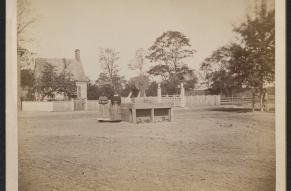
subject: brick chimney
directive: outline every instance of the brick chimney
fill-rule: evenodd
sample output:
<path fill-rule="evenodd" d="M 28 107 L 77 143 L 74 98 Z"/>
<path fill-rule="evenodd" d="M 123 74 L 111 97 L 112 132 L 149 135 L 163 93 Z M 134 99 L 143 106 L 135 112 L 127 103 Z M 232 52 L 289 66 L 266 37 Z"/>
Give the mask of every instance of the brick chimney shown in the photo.
<path fill-rule="evenodd" d="M 81 50 L 77 49 L 75 51 L 75 59 L 80 62 L 81 61 L 80 56 L 80 51 Z"/>

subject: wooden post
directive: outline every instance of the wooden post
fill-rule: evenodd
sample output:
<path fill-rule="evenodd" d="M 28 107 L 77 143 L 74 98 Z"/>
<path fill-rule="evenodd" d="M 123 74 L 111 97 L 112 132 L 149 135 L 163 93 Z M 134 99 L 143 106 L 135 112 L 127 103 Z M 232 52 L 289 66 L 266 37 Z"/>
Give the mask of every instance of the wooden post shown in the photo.
<path fill-rule="evenodd" d="M 216 105 L 221 105 L 221 96 L 219 95 L 217 96 L 218 100 L 218 104 Z"/>
<path fill-rule="evenodd" d="M 20 80 L 21 76 L 21 65 L 20 61 L 21 57 L 25 52 L 25 49 L 21 48 L 17 48 L 17 111 L 21 111 L 21 78 Z"/>
<path fill-rule="evenodd" d="M 134 123 L 138 122 L 136 120 L 136 109 L 134 108 L 132 108 L 132 117 L 133 123 Z"/>
<path fill-rule="evenodd" d="M 85 105 L 84 106 L 84 110 L 87 110 L 88 108 L 88 104 L 87 106 L 88 102 L 87 104 L 87 98 L 84 99 Z"/>
<path fill-rule="evenodd" d="M 255 109 L 255 93 L 253 93 L 252 96 L 252 110 L 254 113 Z"/>
<path fill-rule="evenodd" d="M 75 100 L 71 99 L 71 111 L 74 111 L 74 101 Z"/>
<path fill-rule="evenodd" d="M 264 102 L 263 97 L 263 96 L 261 92 L 260 93 L 260 111 L 263 112 L 264 110 L 263 100 Z"/>
<path fill-rule="evenodd" d="M 180 94 L 181 98 L 181 107 L 185 107 L 185 90 L 182 82 L 181 85 L 181 90 Z"/>
<path fill-rule="evenodd" d="M 173 116 L 173 109 L 170 107 L 168 110 L 168 114 L 169 120 L 171 123 Z"/>
<path fill-rule="evenodd" d="M 266 93 L 265 97 L 266 95 L 265 99 L 266 97 L 266 112 L 269 112 L 270 107 L 269 96 L 267 92 Z"/>
<path fill-rule="evenodd" d="M 158 100 L 156 101 L 161 102 L 161 91 L 160 82 L 158 85 L 157 94 Z"/>
<path fill-rule="evenodd" d="M 152 122 L 155 122 L 154 115 L 154 108 L 152 108 L 151 111 L 151 118 Z"/>

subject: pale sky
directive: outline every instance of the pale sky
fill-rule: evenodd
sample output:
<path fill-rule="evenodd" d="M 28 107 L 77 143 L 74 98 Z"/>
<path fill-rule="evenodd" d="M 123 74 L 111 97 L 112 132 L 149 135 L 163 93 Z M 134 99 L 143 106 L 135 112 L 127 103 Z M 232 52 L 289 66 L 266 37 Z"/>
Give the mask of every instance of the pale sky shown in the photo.
<path fill-rule="evenodd" d="M 232 32 L 233 24 L 237 25 L 245 18 L 249 0 L 31 0 L 35 11 L 43 17 L 31 31 L 36 40 L 31 44 L 31 49 L 37 53 L 37 57 L 58 58 L 74 58 L 74 49 L 80 49 L 81 53 L 81 58 L 86 75 L 92 80 L 95 80 L 101 71 L 98 62 L 98 48 L 113 48 L 120 52 L 120 59 L 117 61 L 121 69 L 120 73 L 128 78 L 134 76 L 136 73 L 127 68 L 129 62 L 134 56 L 135 50 L 141 48 L 148 49 L 154 42 L 156 38 L 166 31 L 170 30 L 179 31 L 185 34 L 189 38 L 193 49 L 197 51 L 194 56 L 186 61 L 191 68 L 198 69 L 202 61 L 216 49 L 230 41 L 234 38 L 234 33 Z"/>

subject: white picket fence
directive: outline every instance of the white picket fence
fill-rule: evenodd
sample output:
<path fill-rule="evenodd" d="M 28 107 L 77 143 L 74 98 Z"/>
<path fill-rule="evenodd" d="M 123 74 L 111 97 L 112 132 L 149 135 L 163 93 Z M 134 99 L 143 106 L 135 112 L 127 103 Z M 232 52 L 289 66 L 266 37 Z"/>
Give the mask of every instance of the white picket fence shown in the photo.
<path fill-rule="evenodd" d="M 74 111 L 74 102 L 72 101 L 22 101 L 21 108 L 22 111 L 60 111 Z"/>
<path fill-rule="evenodd" d="M 205 106 L 213 106 L 220 105 L 220 95 L 203 95 L 189 96 L 171 95 L 162 95 L 160 98 L 156 97 L 141 97 L 135 98 L 133 99 L 135 103 L 145 102 L 145 103 L 149 102 L 153 102 L 170 103 L 175 107 L 186 107 Z M 129 103 L 133 100 L 125 97 L 122 97 L 122 103 Z M 90 102 L 94 102 L 89 100 L 88 100 L 88 109 L 92 108 Z"/>
<path fill-rule="evenodd" d="M 53 111 L 53 102 L 46 102 L 30 101 L 23 101 L 21 105 L 21 110 L 24 111 Z"/>
<path fill-rule="evenodd" d="M 183 98 L 179 95 L 162 95 L 161 100 L 162 103 L 170 103 L 175 107 L 183 107 Z"/>
<path fill-rule="evenodd" d="M 228 106 L 226 105 L 235 106 L 252 107 L 252 98 L 248 97 L 222 97 L 219 95 L 201 95 L 191 96 L 169 95 L 164 95 L 160 97 L 154 97 L 134 98 L 134 102 L 137 103 L 143 102 L 144 103 L 158 102 L 165 103 L 169 103 L 175 107 L 184 107 L 188 108 L 200 106 L 216 106 L 221 105 Z M 74 102 L 70 101 L 62 101 L 44 102 L 26 101 L 22 101 L 22 111 L 74 111 Z M 93 110 L 98 110 L 98 100 L 86 100 L 86 108 L 83 110 L 95 111 Z M 275 108 L 275 96 L 270 96 L 269 100 L 270 108 Z M 130 103 L 133 99 L 122 98 L 122 103 Z M 258 107 L 259 102 L 257 99 L 256 102 L 255 107 Z"/>
<path fill-rule="evenodd" d="M 187 107 L 204 106 L 213 106 L 220 105 L 220 99 L 221 99 L 220 95 L 198 95 L 194 96 L 185 96 L 185 106 Z"/>

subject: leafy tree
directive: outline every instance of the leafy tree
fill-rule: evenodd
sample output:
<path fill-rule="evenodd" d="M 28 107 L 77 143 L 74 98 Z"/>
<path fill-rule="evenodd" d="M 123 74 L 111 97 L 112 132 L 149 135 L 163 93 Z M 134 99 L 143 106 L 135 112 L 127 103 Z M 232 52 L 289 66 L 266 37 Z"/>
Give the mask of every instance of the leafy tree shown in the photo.
<path fill-rule="evenodd" d="M 240 35 L 241 39 L 241 48 L 234 49 L 234 54 L 236 55 L 238 62 L 232 62 L 231 69 L 238 79 L 239 79 L 248 87 L 259 93 L 261 109 L 262 111 L 262 103 L 264 88 L 266 84 L 274 82 L 275 74 L 275 10 L 267 11 L 265 3 L 263 3 L 260 10 L 256 15 L 255 18 L 248 17 L 246 22 L 243 23 L 239 26 L 234 29 L 235 32 Z"/>
<path fill-rule="evenodd" d="M 114 74 L 112 77 L 112 79 L 108 79 L 110 78 L 104 73 L 100 73 L 98 79 L 96 80 L 96 84 L 99 88 L 106 87 L 104 90 L 108 91 L 108 88 L 112 89 L 109 91 L 114 93 L 114 91 L 121 92 L 121 89 L 122 91 L 124 85 L 126 84 L 126 80 L 125 80 L 124 76 L 121 76 L 117 74 Z"/>
<path fill-rule="evenodd" d="M 130 86 L 126 83 L 125 83 L 122 89 L 120 94 L 121 94 L 122 97 L 127 97 L 130 93 L 132 90 Z"/>
<path fill-rule="evenodd" d="M 29 87 L 33 88 L 34 80 L 34 74 L 33 70 L 25 69 L 26 70 L 21 70 L 21 87 Z"/>
<path fill-rule="evenodd" d="M 179 93 L 180 89 L 180 84 L 183 83 L 184 85 L 185 90 L 193 89 L 197 83 L 198 81 L 198 79 L 193 70 L 190 69 L 187 65 L 183 65 L 183 66 L 176 70 L 175 80 L 164 78 L 161 85 L 163 95 L 164 94 L 175 94 Z M 154 72 L 156 68 L 154 66 L 149 72 L 149 73 Z"/>
<path fill-rule="evenodd" d="M 41 96 L 41 100 L 42 100 L 46 97 L 53 99 L 56 93 L 61 94 L 63 94 L 65 99 L 70 99 L 76 97 L 76 85 L 73 76 L 70 72 L 64 70 L 58 75 L 56 72 L 55 66 L 54 66 L 50 64 L 47 64 L 43 65 L 43 71 L 40 77 L 34 80 L 33 86 L 34 92 L 36 92 Z"/>
<path fill-rule="evenodd" d="M 177 74 L 178 82 L 182 83 L 183 81 L 185 90 L 192 89 L 194 88 L 198 81 L 198 79 L 194 72 L 194 70 L 191 70 L 187 65 L 183 65 L 178 71 Z"/>
<path fill-rule="evenodd" d="M 103 85 L 105 86 L 99 87 L 101 92 L 105 94 L 105 97 L 106 95 L 109 99 L 114 93 L 114 88 L 113 90 L 112 86 L 108 85 Z"/>
<path fill-rule="evenodd" d="M 158 86 L 157 82 L 153 81 L 154 82 L 151 82 L 146 90 L 146 95 L 149 96 L 157 96 L 157 92 Z"/>
<path fill-rule="evenodd" d="M 98 85 L 94 85 L 98 92 L 98 94 L 97 98 L 99 98 L 99 97 L 103 92 L 109 99 L 112 95 L 113 97 L 114 91 L 110 85 L 107 85 L 100 87 Z M 132 90 L 129 86 L 128 84 L 124 84 L 123 88 L 122 88 L 118 90 L 115 90 L 123 97 L 127 97 Z"/>
<path fill-rule="evenodd" d="M 167 80 L 163 80 L 161 83 L 161 91 L 163 92 L 160 92 L 164 95 L 171 95 L 179 93 L 179 84 L 177 84 L 173 81 Z"/>
<path fill-rule="evenodd" d="M 19 61 L 20 66 L 20 70 L 33 70 L 34 68 L 34 57 L 33 53 L 25 49 L 24 51 L 19 58 L 18 63 Z"/>
<path fill-rule="evenodd" d="M 267 11 L 264 2 L 254 18 L 248 16 L 247 20 L 233 30 L 239 35 L 239 43 L 232 43 L 221 48 L 216 51 L 208 58 L 204 62 L 200 68 L 205 72 L 206 82 L 214 89 L 220 89 L 220 92 L 226 92 L 235 89 L 235 87 L 240 88 L 244 87 L 253 89 L 253 97 L 257 93 L 260 99 L 261 111 L 263 108 L 263 98 L 266 84 L 274 82 L 275 68 L 275 27 L 274 10 Z"/>
<path fill-rule="evenodd" d="M 113 90 L 118 92 L 120 93 L 125 85 L 126 83 L 125 77 L 123 76 L 118 75 L 120 74 L 116 74 L 114 75 L 112 80 L 114 89 Z"/>
<path fill-rule="evenodd" d="M 153 75 L 162 76 L 166 80 L 177 81 L 177 74 L 183 65 L 183 59 L 191 56 L 194 54 L 194 50 L 190 49 L 191 45 L 190 46 L 190 41 L 185 35 L 180 32 L 174 31 L 167 31 L 157 38 L 153 45 L 149 49 L 149 54 L 147 57 L 150 61 L 157 64 L 148 72 Z"/>
<path fill-rule="evenodd" d="M 164 86 L 168 88 L 169 92 L 177 93 L 180 89 L 176 86 L 182 82 L 189 85 L 193 82 L 193 87 L 197 81 L 197 78 L 191 69 L 186 65 L 182 62 L 185 58 L 190 57 L 194 54 L 195 50 L 191 49 L 190 39 L 180 32 L 174 31 L 168 31 L 163 33 L 160 37 L 158 37 L 153 45 L 149 49 L 149 54 L 147 57 L 150 61 L 156 63 L 148 72 L 149 74 L 162 77 Z M 188 83 L 185 81 L 189 81 Z M 165 84 L 168 83 L 168 85 Z"/>
<path fill-rule="evenodd" d="M 101 91 L 100 89 L 96 84 L 88 83 L 87 92 L 88 101 L 89 100 L 98 100 L 100 95 L 101 95 Z"/>
<path fill-rule="evenodd" d="M 33 94 L 34 78 L 34 74 L 33 70 L 27 69 L 23 70 L 22 69 L 20 74 L 21 76 L 20 83 L 21 81 L 21 87 L 27 91 L 25 95 L 22 94 L 21 97 L 22 100 L 33 100 L 34 96 Z"/>
<path fill-rule="evenodd" d="M 201 70 L 204 74 L 204 83 L 209 89 L 210 93 L 215 94 L 222 94 L 227 96 L 231 96 L 233 91 L 236 89 L 240 88 L 241 85 L 238 80 L 233 76 L 233 72 L 230 70 L 230 66 L 232 62 L 232 59 L 235 63 L 236 62 L 236 58 L 233 54 L 234 47 L 234 44 L 230 45 L 229 45 L 221 47 L 220 48 L 213 52 L 211 56 L 205 59 L 200 68 Z"/>
<path fill-rule="evenodd" d="M 35 79 L 34 90 L 40 94 L 41 96 L 41 100 L 45 99 L 43 98 L 46 97 L 53 98 L 55 93 L 57 89 L 57 80 L 58 76 L 57 76 L 55 67 L 54 66 L 49 64 L 46 64 L 42 67 L 44 67 L 43 73 L 39 79 Z"/>
<path fill-rule="evenodd" d="M 73 75 L 69 72 L 65 71 L 63 71 L 57 76 L 56 81 L 56 92 L 64 95 L 65 99 L 70 99 L 76 97 L 76 93 L 77 89 L 75 82 L 73 79 Z"/>
<path fill-rule="evenodd" d="M 111 85 L 110 82 L 111 81 L 107 75 L 103 72 L 102 71 L 99 75 L 98 79 L 96 80 L 96 84 L 100 87 L 108 85 L 109 87 Z"/>
<path fill-rule="evenodd" d="M 134 77 L 130 79 L 128 83 L 129 85 L 132 89 L 132 90 L 136 90 L 135 89 L 139 91 L 141 97 L 145 97 L 146 89 L 148 88 L 149 82 L 149 78 L 147 76 L 143 75 L 139 75 L 139 76 Z"/>
<path fill-rule="evenodd" d="M 221 93 L 225 95 L 226 96 L 232 96 L 234 91 L 239 88 L 239 86 L 235 86 L 236 82 L 230 73 L 224 70 L 218 70 L 220 71 L 213 72 L 212 77 L 213 82 L 210 89 L 210 93 L 215 94 L 219 94 Z"/>

